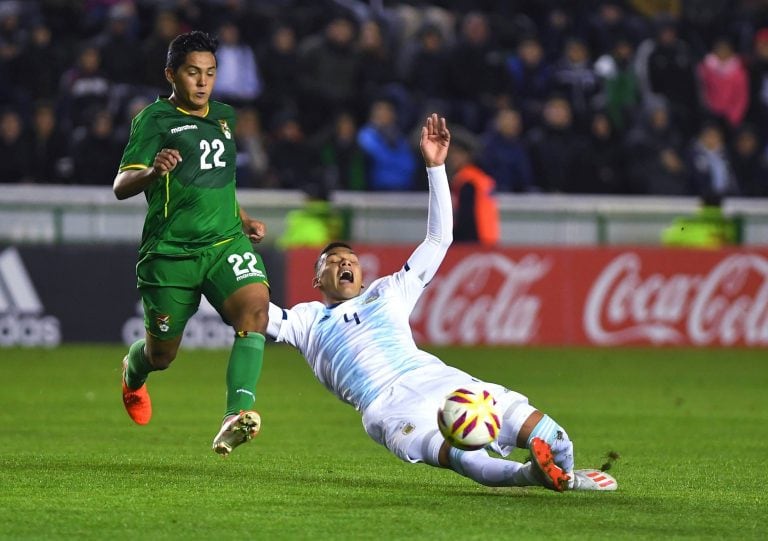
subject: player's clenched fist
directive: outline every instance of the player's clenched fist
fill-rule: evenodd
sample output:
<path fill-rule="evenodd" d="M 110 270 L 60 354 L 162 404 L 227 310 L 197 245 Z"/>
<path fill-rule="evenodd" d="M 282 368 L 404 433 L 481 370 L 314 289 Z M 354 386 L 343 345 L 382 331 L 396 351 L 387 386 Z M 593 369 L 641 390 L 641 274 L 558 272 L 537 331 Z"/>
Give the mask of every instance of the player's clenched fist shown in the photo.
<path fill-rule="evenodd" d="M 161 176 L 173 170 L 182 159 L 178 150 L 174 149 L 168 149 L 164 148 L 157 153 L 153 162 L 153 167 L 157 174 Z"/>

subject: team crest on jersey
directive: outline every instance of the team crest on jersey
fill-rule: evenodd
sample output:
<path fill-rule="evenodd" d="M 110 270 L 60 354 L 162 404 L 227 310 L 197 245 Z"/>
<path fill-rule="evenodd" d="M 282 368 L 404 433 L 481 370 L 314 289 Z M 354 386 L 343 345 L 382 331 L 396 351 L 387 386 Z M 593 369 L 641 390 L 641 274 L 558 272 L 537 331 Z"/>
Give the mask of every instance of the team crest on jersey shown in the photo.
<path fill-rule="evenodd" d="M 375 292 L 370 294 L 365 298 L 363 304 L 368 304 L 375 301 L 379 298 L 379 294 Z"/>
<path fill-rule="evenodd" d="M 161 332 L 168 332 L 170 325 L 170 315 L 160 314 L 155 317 L 156 324 L 158 328 Z"/>
<path fill-rule="evenodd" d="M 222 131 L 224 135 L 227 139 L 231 139 L 232 135 L 231 136 L 231 131 L 228 125 L 227 120 L 223 119 L 219 119 L 218 121 L 220 125 Z"/>

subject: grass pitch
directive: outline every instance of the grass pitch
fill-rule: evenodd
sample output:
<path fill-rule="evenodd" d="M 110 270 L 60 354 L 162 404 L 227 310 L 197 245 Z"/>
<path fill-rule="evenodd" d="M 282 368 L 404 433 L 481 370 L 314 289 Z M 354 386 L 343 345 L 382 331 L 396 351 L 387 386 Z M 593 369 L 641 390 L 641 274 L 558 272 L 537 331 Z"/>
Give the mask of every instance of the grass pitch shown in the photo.
<path fill-rule="evenodd" d="M 125 347 L 64 347 L 52 350 L 0 349 L 0 539 L 432 539 L 618 539 L 765 538 L 765 475 L 768 463 L 768 356 L 761 350 L 623 349 L 430 348 L 442 358 L 486 380 L 502 383 L 524 394 L 566 428 L 575 443 L 577 467 L 601 467 L 610 451 L 621 454 L 610 470 L 621 484 L 617 493 L 555 493 L 539 488 L 488 489 L 448 471 L 403 463 L 366 437 L 358 414 L 326 391 L 313 377 L 303 360 L 288 347 L 269 345 L 257 401 L 265 424 L 259 437 L 224 460 L 209 450 L 222 416 L 226 352 L 182 352 L 172 368 L 149 378 L 155 413 L 149 426 L 134 426 L 122 409 L 118 371 Z"/>

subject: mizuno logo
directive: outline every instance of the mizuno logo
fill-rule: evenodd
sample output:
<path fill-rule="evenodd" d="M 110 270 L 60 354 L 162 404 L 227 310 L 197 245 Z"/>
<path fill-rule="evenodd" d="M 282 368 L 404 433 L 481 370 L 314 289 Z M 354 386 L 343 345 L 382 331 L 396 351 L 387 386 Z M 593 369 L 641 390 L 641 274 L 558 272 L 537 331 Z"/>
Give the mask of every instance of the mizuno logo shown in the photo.
<path fill-rule="evenodd" d="M 193 125 L 187 124 L 189 125 L 185 125 L 173 128 L 170 131 L 171 134 L 173 134 L 184 131 L 189 130 L 197 130 L 199 126 L 195 125 Z"/>

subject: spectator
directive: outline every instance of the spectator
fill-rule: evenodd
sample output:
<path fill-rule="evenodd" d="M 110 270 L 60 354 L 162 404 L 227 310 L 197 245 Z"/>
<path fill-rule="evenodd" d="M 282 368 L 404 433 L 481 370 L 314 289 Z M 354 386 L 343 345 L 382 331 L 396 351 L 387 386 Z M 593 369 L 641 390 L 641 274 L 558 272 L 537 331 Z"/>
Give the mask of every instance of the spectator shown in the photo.
<path fill-rule="evenodd" d="M 267 175 L 267 185 L 287 189 L 302 190 L 309 184 L 316 182 L 316 175 L 317 163 L 313 152 L 306 140 L 303 128 L 292 112 L 283 112 L 275 116 L 273 122 L 272 137 L 266 147 L 267 151 L 269 167 Z"/>
<path fill-rule="evenodd" d="M 398 126 L 397 112 L 393 103 L 387 100 L 380 99 L 374 102 L 371 108 L 368 121 L 358 133 L 358 143 L 366 156 L 368 185 L 370 190 L 379 191 L 406 191 L 414 188 L 414 176 L 416 169 L 416 160 L 410 145 Z"/>
<path fill-rule="evenodd" d="M 358 40 L 358 47 L 361 57 L 360 82 L 358 100 L 361 104 L 369 104 L 389 85 L 391 85 L 397 81 L 395 65 L 394 64 L 392 46 L 388 41 L 382 22 L 372 19 L 366 21 L 361 24 Z"/>
<path fill-rule="evenodd" d="M 141 47 L 134 31 L 136 23 L 136 16 L 134 4 L 127 2 L 123 2 L 114 5 L 109 8 L 106 24 L 106 29 L 97 37 L 95 42 L 100 51 L 104 72 L 111 82 L 134 85 L 140 80 L 142 71 L 143 58 L 135 53 Z"/>
<path fill-rule="evenodd" d="M 584 193 L 601 194 L 627 194 L 630 190 L 624 165 L 626 163 L 621 139 L 618 137 L 607 113 L 597 111 L 592 117 L 590 124 L 590 135 L 583 160 L 586 168 L 585 184 L 579 187 Z"/>
<path fill-rule="evenodd" d="M 675 21 L 667 17 L 657 20 L 655 37 L 645 40 L 638 48 L 635 59 L 635 63 L 644 104 L 647 106 L 650 102 L 662 98 L 667 102 L 672 121 L 681 128 L 684 135 L 688 137 L 695 131 L 699 106 L 699 96 L 695 72 L 695 57 L 688 43 L 679 38 Z"/>
<path fill-rule="evenodd" d="M 682 4 L 681 23 L 687 35 L 691 37 L 691 43 L 700 56 L 707 45 L 712 43 L 731 21 L 732 11 L 734 7 L 732 0 L 684 0 Z"/>
<path fill-rule="evenodd" d="M 29 180 L 29 173 L 31 166 L 30 146 L 25 137 L 21 116 L 15 109 L 8 109 L 0 113 L 0 183 L 10 183 L 25 182 Z"/>
<path fill-rule="evenodd" d="M 86 125 L 90 122 L 89 113 L 99 108 L 106 108 L 109 103 L 110 95 L 110 83 L 101 67 L 101 56 L 98 49 L 91 45 L 86 45 L 81 49 L 75 65 L 66 70 L 62 77 L 60 96 L 62 126 L 64 130 L 69 130 Z"/>
<path fill-rule="evenodd" d="M 100 109 L 90 116 L 90 123 L 82 135 L 78 135 L 73 143 L 73 170 L 72 183 L 80 184 L 108 185 L 110 180 L 115 177 L 115 165 L 120 163 L 122 152 L 122 144 L 116 141 L 114 136 L 112 115 L 105 109 Z"/>
<path fill-rule="evenodd" d="M 56 120 L 54 107 L 48 102 L 39 102 L 34 109 L 30 145 L 32 159 L 29 172 L 31 181 L 38 183 L 52 183 L 65 181 L 71 174 L 71 162 L 68 158 L 67 138 L 59 132 Z"/>
<path fill-rule="evenodd" d="M 513 101 L 521 112 L 525 124 L 530 126 L 541 114 L 546 97 L 550 95 L 552 90 L 552 67 L 546 59 L 543 47 L 539 39 L 534 36 L 526 36 L 521 39 L 516 49 L 516 54 L 509 57 L 505 63 L 509 84 L 509 88 Z"/>
<path fill-rule="evenodd" d="M 244 108 L 237 111 L 238 122 L 235 127 L 235 136 L 237 152 L 237 166 L 236 170 L 238 187 L 265 187 L 276 188 L 280 186 L 266 186 L 266 175 L 269 168 L 269 162 L 265 144 L 260 116 L 254 108 Z"/>
<path fill-rule="evenodd" d="M 496 188 L 499 192 L 526 192 L 534 190 L 532 169 L 527 149 L 522 139 L 522 121 L 519 112 L 513 109 L 504 108 L 498 111 L 490 127 L 483 135 L 481 141 L 478 161 L 482 168 L 495 180 Z"/>
<path fill-rule="evenodd" d="M 690 168 L 692 184 L 696 194 L 706 198 L 712 196 L 720 198 L 728 196 L 738 195 L 740 191 L 731 164 L 727 155 L 722 129 L 716 122 L 709 122 L 704 124 L 697 138 L 693 141 L 689 152 Z"/>
<path fill-rule="evenodd" d="M 655 100 L 648 105 L 639 123 L 627 136 L 628 175 L 632 193 L 667 195 L 688 195 L 692 193 L 689 181 L 684 155 L 685 140 L 681 132 L 672 124 L 666 103 L 661 100 Z"/>
<path fill-rule="evenodd" d="M 749 86 L 747 72 L 741 60 L 735 53 L 730 39 L 720 36 L 714 43 L 711 50 L 697 66 L 697 72 L 702 88 L 703 103 L 710 113 L 723 118 L 733 127 L 738 126 L 743 120 L 747 110 L 749 99 Z"/>
<path fill-rule="evenodd" d="M 40 22 L 32 28 L 30 39 L 19 55 L 18 63 L 21 68 L 19 75 L 19 84 L 24 94 L 24 99 L 32 102 L 42 100 L 55 100 L 66 63 L 66 47 L 61 43 L 53 43 L 50 27 Z"/>
<path fill-rule="evenodd" d="M 534 174 L 534 183 L 547 192 L 580 192 L 584 190 L 580 187 L 585 185 L 583 157 L 586 149 L 584 139 L 574 128 L 572 110 L 568 100 L 560 96 L 552 96 L 545 104 L 542 117 L 543 123 L 528 132 L 527 137 Z"/>
<path fill-rule="evenodd" d="M 636 74 L 632 65 L 634 48 L 629 40 L 621 38 L 616 41 L 609 54 L 602 55 L 595 63 L 595 71 L 599 78 L 601 88 L 598 101 L 606 111 L 613 126 L 618 132 L 623 132 L 629 127 L 634 119 L 634 114 L 640 101 L 640 92 Z"/>
<path fill-rule="evenodd" d="M 451 50 L 448 72 L 448 90 L 454 113 L 450 115 L 458 123 L 477 133 L 482 130 L 495 104 L 496 97 L 500 89 L 500 81 L 502 57 L 495 49 L 488 20 L 485 14 L 475 11 L 466 14 L 461 21 L 461 31 L 457 42 Z"/>
<path fill-rule="evenodd" d="M 610 52 L 619 40 L 627 40 L 630 44 L 639 43 L 645 37 L 646 29 L 643 19 L 627 11 L 622 0 L 601 0 L 594 13 L 588 17 L 587 26 L 587 45 L 598 56 Z"/>
<path fill-rule="evenodd" d="M 446 109 L 446 89 L 448 78 L 449 56 L 444 37 L 437 25 L 427 24 L 419 31 L 410 57 L 406 64 L 408 66 L 403 76 L 413 96 L 416 109 L 423 110 Z"/>
<path fill-rule="evenodd" d="M 446 164 L 449 175 L 454 214 L 453 237 L 456 242 L 473 242 L 488 246 L 495 246 L 500 241 L 500 227 L 499 214 L 495 194 L 496 183 L 493 178 L 476 165 L 473 158 L 473 150 L 475 146 L 469 139 L 458 137 L 454 134 Z"/>
<path fill-rule="evenodd" d="M 354 116 L 348 112 L 342 112 L 337 116 L 330 134 L 321 134 L 318 142 L 320 162 L 323 170 L 324 183 L 332 190 L 344 190 L 361 191 L 366 189 L 366 169 L 365 156 L 357 142 L 357 127 Z"/>
<path fill-rule="evenodd" d="M 751 61 L 749 68 L 750 92 L 748 117 L 759 130 L 762 137 L 768 137 L 768 27 L 758 30 L 755 36 Z"/>
<path fill-rule="evenodd" d="M 234 106 L 252 105 L 261 93 L 263 84 L 259 73 L 255 54 L 252 48 L 241 41 L 239 28 L 230 20 L 220 25 L 218 30 L 219 46 L 216 56 L 217 60 L 217 76 L 214 94 L 215 99 L 227 102 Z"/>
<path fill-rule="evenodd" d="M 176 36 L 182 32 L 181 26 L 177 16 L 172 10 L 161 9 L 156 12 L 153 21 L 153 29 L 151 34 L 145 38 L 141 45 L 141 54 L 143 61 L 143 75 L 141 82 L 146 86 L 155 90 L 158 95 L 166 92 L 168 85 L 164 75 L 168 45 Z"/>
<path fill-rule="evenodd" d="M 599 90 L 597 77 L 591 66 L 589 49 L 584 41 L 572 36 L 566 43 L 562 56 L 554 66 L 553 81 L 554 89 L 567 98 L 570 103 L 575 123 L 579 126 L 584 126 L 591 110 L 592 100 Z"/>
<path fill-rule="evenodd" d="M 27 34 L 20 21 L 20 4 L 9 2 L 4 5 L 0 4 L 3 9 L 0 12 L 0 79 L 3 83 L 0 87 L 0 102 L 19 99 L 14 90 L 22 91 L 15 86 L 19 84 L 24 68 L 19 61 L 25 43 L 27 39 Z"/>
<path fill-rule="evenodd" d="M 361 56 L 355 45 L 357 29 L 353 20 L 344 16 L 335 16 L 326 26 L 322 35 L 309 37 L 300 47 L 298 73 L 298 83 L 302 91 L 302 118 L 310 131 L 315 131 L 325 122 L 329 121 L 338 110 L 356 103 L 358 86 L 361 75 Z"/>
<path fill-rule="evenodd" d="M 297 110 L 299 106 L 298 92 L 296 82 L 296 75 L 298 71 L 298 60 L 295 29 L 291 25 L 284 23 L 279 23 L 271 33 L 267 44 L 261 49 L 257 56 L 264 83 L 263 91 L 259 99 L 259 107 L 266 126 L 271 124 L 273 111 Z"/>
<path fill-rule="evenodd" d="M 735 133 L 731 158 L 734 173 L 743 195 L 757 197 L 768 197 L 768 157 L 765 146 L 754 127 L 747 125 L 742 125 Z"/>
<path fill-rule="evenodd" d="M 121 141 L 128 140 L 130 133 L 132 122 L 134 118 L 140 111 L 154 102 L 157 97 L 149 94 L 134 93 L 124 105 L 119 115 L 115 117 L 115 121 L 114 136 L 116 140 Z"/>
<path fill-rule="evenodd" d="M 542 25 L 541 32 L 541 42 L 545 52 L 545 58 L 548 63 L 553 63 L 559 59 L 565 46 L 566 41 L 570 36 L 579 35 L 581 29 L 576 19 L 581 19 L 577 9 L 565 2 L 551 2 L 546 9 L 545 19 Z"/>

